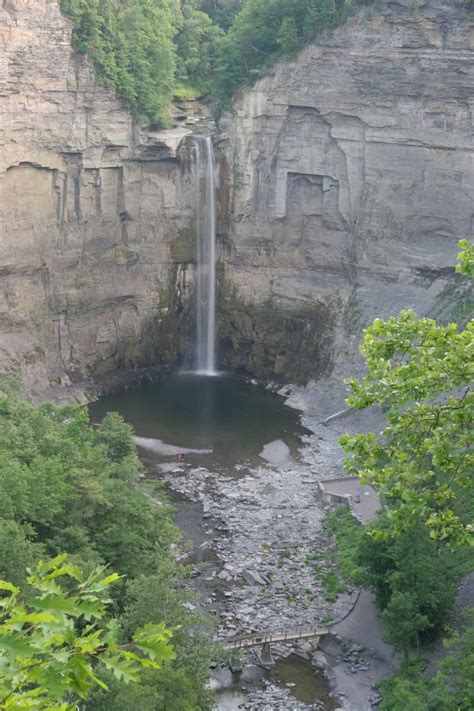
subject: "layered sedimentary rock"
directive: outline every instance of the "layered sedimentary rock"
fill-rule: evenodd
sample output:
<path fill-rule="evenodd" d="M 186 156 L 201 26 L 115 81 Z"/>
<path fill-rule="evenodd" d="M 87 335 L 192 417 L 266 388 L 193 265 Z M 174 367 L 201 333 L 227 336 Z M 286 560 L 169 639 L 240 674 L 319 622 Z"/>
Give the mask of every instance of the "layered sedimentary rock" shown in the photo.
<path fill-rule="evenodd" d="M 458 238 L 473 234 L 474 151 L 472 109 L 474 98 L 474 15 L 461 3 L 434 0 L 382 2 L 378 9 L 363 8 L 331 36 L 302 50 L 294 61 L 279 61 L 265 78 L 239 95 L 233 113 L 223 118 L 215 152 L 220 158 L 219 224 L 220 246 L 220 366 L 267 376 L 304 381 L 325 374 L 352 354 L 363 324 L 410 306 L 421 312 L 448 312 L 454 292 L 453 272 Z M 120 367 L 178 363 L 190 342 L 195 198 L 185 128 L 159 132 L 141 128 L 114 94 L 99 83 L 90 63 L 71 49 L 71 25 L 59 12 L 58 0 L 1 0 L 0 5 L 0 368 L 19 371 L 30 394 Z"/>
<path fill-rule="evenodd" d="M 32 395 L 55 385 L 123 366 L 165 362 L 171 366 L 178 356 L 176 311 L 182 308 L 189 285 L 188 264 L 193 255 L 189 247 L 194 204 L 190 197 L 189 174 L 176 158 L 177 147 L 187 129 L 155 132 L 141 128 L 114 94 L 99 83 L 90 62 L 71 48 L 71 24 L 61 15 L 57 0 L 3 0 L 0 4 L 0 368 L 21 372 L 26 388 Z"/>
<path fill-rule="evenodd" d="M 224 361 L 231 366 L 303 379 L 327 372 L 350 345 L 352 334 L 378 315 L 385 316 L 407 306 L 427 314 L 437 301 L 442 305 L 451 292 L 457 240 L 473 234 L 474 155 L 473 124 L 474 90 L 474 14 L 456 2 L 401 0 L 362 10 L 325 41 L 305 48 L 293 62 L 280 61 L 267 76 L 237 98 L 233 114 L 220 121 L 224 134 L 219 145 L 228 164 L 221 194 L 222 214 L 229 217 L 220 224 L 224 243 L 224 262 L 221 337 Z"/>

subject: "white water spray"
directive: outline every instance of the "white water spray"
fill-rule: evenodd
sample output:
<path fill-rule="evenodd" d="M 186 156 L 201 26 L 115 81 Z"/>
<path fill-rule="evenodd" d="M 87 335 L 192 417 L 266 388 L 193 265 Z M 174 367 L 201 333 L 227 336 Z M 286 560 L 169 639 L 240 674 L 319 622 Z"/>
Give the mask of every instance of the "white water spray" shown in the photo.
<path fill-rule="evenodd" d="M 199 184 L 198 189 L 197 228 L 197 329 L 196 370 L 199 374 L 210 375 L 215 375 L 216 307 L 216 194 L 215 167 L 212 141 L 210 137 L 196 137 L 196 148 L 195 153 Z"/>

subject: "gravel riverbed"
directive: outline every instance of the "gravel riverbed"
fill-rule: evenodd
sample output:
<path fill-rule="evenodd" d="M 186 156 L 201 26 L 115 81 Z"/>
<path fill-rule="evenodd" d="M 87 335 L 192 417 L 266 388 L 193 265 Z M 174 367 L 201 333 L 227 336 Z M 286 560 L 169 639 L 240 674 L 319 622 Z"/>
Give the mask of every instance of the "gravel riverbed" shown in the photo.
<path fill-rule="evenodd" d="M 352 423 L 336 421 L 327 426 L 320 425 L 320 417 L 306 411 L 302 422 L 315 433 L 304 437 L 298 461 L 282 457 L 280 444 L 278 465 L 266 462 L 257 467 L 241 463 L 231 471 L 213 470 L 186 462 L 165 463 L 158 466 L 164 479 L 173 491 L 202 507 L 205 538 L 199 546 L 198 556 L 205 561 L 208 551 L 213 553 L 213 563 L 206 566 L 200 575 L 205 593 L 199 606 L 216 618 L 216 637 L 223 641 L 238 635 L 266 631 L 291 631 L 303 628 L 320 627 L 350 618 L 360 591 L 349 588 L 333 602 L 328 601 L 322 584 L 314 570 L 314 554 L 322 563 L 322 573 L 327 543 L 323 529 L 324 509 L 318 496 L 317 481 L 341 475 L 341 453 L 337 444 L 341 431 L 359 427 L 356 413 Z M 289 689 L 265 680 L 249 691 L 241 708 L 257 711 L 299 711 L 304 709 L 339 708 L 363 711 L 376 707 L 378 698 L 372 687 L 377 678 L 391 671 L 395 663 L 380 637 L 384 630 L 374 629 L 373 648 L 357 642 L 360 631 L 355 627 L 353 635 L 346 621 L 347 634 L 343 637 L 336 631 L 324 640 L 320 648 L 308 641 L 277 647 L 273 650 L 284 657 L 294 651 L 317 669 L 323 669 L 338 700 L 325 706 L 318 702 L 308 704 L 297 701 Z M 375 606 L 364 608 L 364 626 L 372 627 L 377 622 Z M 301 400 L 301 393 L 287 389 L 286 393 Z"/>

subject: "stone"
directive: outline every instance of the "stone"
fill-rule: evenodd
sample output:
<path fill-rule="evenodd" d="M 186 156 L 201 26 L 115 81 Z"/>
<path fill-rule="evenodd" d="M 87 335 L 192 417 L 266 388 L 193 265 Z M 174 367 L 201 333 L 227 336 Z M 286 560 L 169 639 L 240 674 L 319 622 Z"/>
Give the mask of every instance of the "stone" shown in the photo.
<path fill-rule="evenodd" d="M 331 35 L 302 49 L 293 62 L 279 61 L 268 74 L 240 92 L 231 111 L 220 120 L 225 133 L 217 145 L 228 175 L 239 176 L 227 186 L 222 229 L 227 247 L 223 264 L 220 338 L 224 364 L 257 376 L 301 383 L 328 375 L 341 358 L 355 363 L 360 330 L 377 316 L 387 317 L 411 306 L 422 316 L 434 306 L 450 311 L 457 297 L 448 298 L 459 238 L 473 234 L 471 201 L 474 169 L 469 157 L 474 147 L 471 116 L 474 69 L 471 59 L 474 16 L 460 3 L 445 4 L 444 0 L 422 0 L 421 6 L 408 0 L 382 0 L 369 15 L 363 7 Z"/>
<path fill-rule="evenodd" d="M 71 384 L 87 379 L 91 373 L 101 375 L 121 367 L 140 368 L 160 362 L 172 366 L 184 346 L 175 326 L 176 307 L 183 308 L 181 335 L 185 332 L 187 300 L 192 292 L 194 255 L 175 255 L 173 245 L 192 238 L 193 191 L 188 149 L 184 138 L 190 131 L 181 127 L 160 132 L 140 126 L 114 92 L 100 85 L 91 62 L 71 47 L 71 22 L 60 13 L 58 0 L 9 0 L 0 4 L 0 258 L 0 369 L 20 372 L 28 396 L 38 399 L 61 388 L 71 399 L 81 397 Z"/>
<path fill-rule="evenodd" d="M 369 15 L 362 7 L 336 32 L 302 49 L 293 62 L 279 61 L 268 75 L 238 94 L 233 112 L 221 118 L 222 134 L 215 140 L 220 173 L 219 234 L 222 249 L 219 276 L 219 337 L 222 366 L 281 381 L 305 382 L 328 375 L 340 363 L 355 363 L 360 330 L 376 316 L 388 316 L 409 305 L 422 315 L 434 308 L 449 316 L 456 295 L 449 297 L 458 239 L 472 233 L 471 200 L 474 169 L 469 158 L 473 146 L 471 112 L 473 16 L 462 4 L 423 0 L 421 12 L 410 0 L 384 1 Z M 139 368 L 159 363 L 172 368 L 189 350 L 194 248 L 194 197 L 187 127 L 158 131 L 138 125 L 121 101 L 99 82 L 90 61 L 71 49 L 71 23 L 61 15 L 57 0 L 9 0 L 0 6 L 0 146 L 0 340 L 0 368 L 19 372 L 32 399 L 48 395 L 86 401 L 80 385 L 92 374 L 102 376 L 119 368 Z M 183 102 L 174 113 L 180 118 L 190 110 Z M 299 392 L 293 404 L 304 409 L 305 397 Z"/>
<path fill-rule="evenodd" d="M 291 453 L 289 448 L 283 440 L 279 439 L 264 445 L 262 450 L 259 455 L 264 460 L 275 466 L 290 465 L 291 463 Z"/>
<path fill-rule="evenodd" d="M 266 585 L 266 581 L 258 573 L 254 571 L 245 570 L 242 572 L 242 576 L 246 581 L 250 585 L 257 585 L 262 586 Z"/>

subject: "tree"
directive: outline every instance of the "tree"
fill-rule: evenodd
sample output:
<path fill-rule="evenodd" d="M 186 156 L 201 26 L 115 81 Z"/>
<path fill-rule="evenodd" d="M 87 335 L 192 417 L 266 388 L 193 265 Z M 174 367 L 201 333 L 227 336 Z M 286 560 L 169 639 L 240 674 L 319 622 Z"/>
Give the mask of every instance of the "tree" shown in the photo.
<path fill-rule="evenodd" d="M 382 617 L 387 626 L 387 640 L 396 648 L 403 652 L 405 659 L 409 658 L 409 652 L 415 640 L 419 648 L 419 632 L 425 630 L 430 627 L 430 623 L 426 615 L 420 614 L 419 609 L 415 595 L 410 591 L 403 592 L 397 591 L 392 596 L 385 610 L 382 615 Z"/>
<path fill-rule="evenodd" d="M 128 102 L 135 116 L 154 124 L 167 125 L 169 121 L 169 108 L 175 83 L 176 53 L 174 39 L 182 21 L 179 3 L 174 0 L 129 0 L 125 3 L 120 0 L 60 0 L 61 9 L 73 22 L 73 44 L 82 52 L 90 56 L 103 80 Z"/>
<path fill-rule="evenodd" d="M 470 386 L 474 370 L 474 328 L 472 320 L 462 327 L 453 323 L 441 324 L 431 319 L 418 319 L 412 311 L 405 311 L 385 322 L 378 318 L 366 331 L 361 351 L 366 356 L 367 374 L 363 382 L 351 380 L 349 404 L 360 409 L 378 406 L 386 416 L 386 425 L 382 432 L 342 437 L 341 444 L 351 456 L 345 462 L 347 470 L 375 486 L 381 498 L 383 510 L 352 542 L 337 534 L 346 558 L 345 568 L 354 571 L 354 581 L 373 590 L 387 627 L 388 640 L 407 655 L 410 648 L 427 642 L 442 631 L 451 614 L 458 582 L 472 568 L 473 558 L 474 508 L 472 455 L 474 403 Z M 472 277 L 474 258 L 473 246 L 462 240 L 458 272 Z M 409 692 L 398 679 L 396 692 L 401 697 Z"/>
<path fill-rule="evenodd" d="M 21 585 L 24 579 L 24 571 L 32 564 L 34 559 L 41 551 L 41 546 L 35 545 L 27 536 L 32 533 L 27 527 L 25 528 L 14 521 L 0 518 L 0 576 L 12 582 L 16 585 Z"/>
<path fill-rule="evenodd" d="M 241 9 L 236 15 L 227 33 L 219 43 L 216 61 L 216 93 L 221 97 L 229 96 L 242 85 L 255 79 L 282 54 L 291 55 L 304 43 L 312 39 L 325 30 L 332 29 L 347 17 L 346 7 L 351 5 L 345 0 L 337 4 L 332 0 L 244 0 Z"/>
<path fill-rule="evenodd" d="M 423 711 L 428 711 L 427 695 L 428 687 L 428 682 L 422 675 L 426 665 L 422 662 L 417 661 L 405 662 L 402 663 L 400 670 L 388 677 L 381 680 L 378 685 L 382 695 L 382 701 L 380 705 L 380 711 Z"/>
<path fill-rule="evenodd" d="M 374 520 L 364 526 L 359 525 L 345 507 L 340 507 L 326 515 L 326 529 L 337 539 L 337 567 L 343 576 L 373 592 L 378 606 L 383 612 L 389 641 L 406 654 L 412 646 L 418 647 L 433 640 L 442 632 L 450 619 L 459 582 L 472 568 L 474 561 L 474 548 L 439 546 L 437 541 L 431 538 L 427 526 L 421 521 L 407 529 L 391 535 L 391 523 L 386 511 L 381 511 Z"/>
<path fill-rule="evenodd" d="M 106 595 L 108 588 L 120 578 L 115 572 L 104 576 L 105 568 L 98 568 L 85 578 L 80 569 L 68 561 L 66 554 L 49 561 L 41 561 L 27 580 L 29 587 L 27 596 L 10 582 L 0 581 L 0 589 L 4 595 L 0 598 L 0 709 L 44 711 L 73 711 L 80 699 L 85 699 L 95 684 L 107 691 L 107 687 L 98 674 L 98 666 L 106 667 L 116 678 L 126 682 L 137 681 L 139 668 L 158 669 L 175 657 L 169 641 L 172 633 L 163 624 L 147 625 L 135 631 L 130 643 L 120 645 L 117 640 L 119 625 L 112 619 L 106 620 L 107 608 L 111 601 Z"/>
<path fill-rule="evenodd" d="M 137 707 L 161 710 L 171 699 L 182 707 L 207 711 L 213 706 L 206 688 L 210 653 L 201 630 L 201 621 L 181 606 L 188 600 L 186 568 L 174 562 L 181 535 L 173 523 L 172 510 L 158 486 L 153 486 L 153 499 L 146 495 L 149 484 L 140 480 L 141 468 L 131 428 L 116 414 L 108 414 L 98 427 L 91 426 L 86 408 L 74 406 L 58 407 L 48 403 L 37 407 L 29 404 L 19 395 L 18 379 L 0 373 L 0 576 L 28 594 L 29 586 L 24 573 L 26 566 L 33 567 L 40 558 L 69 552 L 69 564 L 80 566 L 86 580 L 99 565 L 107 564 L 121 576 L 110 589 L 119 640 L 123 644 L 133 644 L 135 627 L 163 622 L 176 628 L 173 642 L 176 658 L 166 669 L 147 668 L 134 686 L 129 688 L 102 664 L 93 670 L 108 687 L 98 708 L 111 709 L 111 699 L 126 708 L 131 698 L 136 699 Z M 140 599 L 136 625 L 124 612 L 132 606 L 132 589 Z M 99 691 L 92 690 L 86 706 L 93 709 Z M 69 589 L 74 581 L 65 576 Z M 137 576 L 141 582 L 134 586 Z"/>
<path fill-rule="evenodd" d="M 213 71 L 216 50 L 218 41 L 223 35 L 222 31 L 211 19 L 207 14 L 197 9 L 195 0 L 184 0 L 182 7 L 183 22 L 176 38 L 177 62 L 177 69 L 176 76 L 178 81 L 187 86 L 200 90 L 204 93 L 208 91 L 210 78 Z"/>
<path fill-rule="evenodd" d="M 469 321 L 463 329 L 452 323 L 442 325 L 431 319 L 419 319 L 412 310 L 404 310 L 399 316 L 385 320 L 377 319 L 366 329 L 361 351 L 365 357 L 368 373 L 362 382 L 350 379 L 349 384 L 352 394 L 346 402 L 358 410 L 378 405 L 386 413 L 387 425 L 379 436 L 373 433 L 341 437 L 341 446 L 352 455 L 345 462 L 347 471 L 361 476 L 363 481 L 374 485 L 385 503 L 392 526 L 386 533 L 403 531 L 421 520 L 429 527 L 432 539 L 455 546 L 474 542 L 474 527 L 472 523 L 473 487 L 473 443 L 474 395 L 471 389 L 474 373 L 474 321 Z M 473 255 L 472 247 L 464 241 L 460 243 L 462 249 L 460 271 L 472 275 Z"/>
<path fill-rule="evenodd" d="M 331 30 L 346 19 L 353 3 L 349 0 L 126 0 L 60 0 L 61 11 L 73 21 L 73 44 L 82 52 L 90 56 L 103 80 L 129 104 L 135 116 L 163 126 L 169 123 L 169 106 L 173 96 L 192 97 L 212 91 L 214 97 L 224 102 L 241 86 L 257 77 L 281 55 L 291 56 L 301 45 L 327 30 Z"/>
<path fill-rule="evenodd" d="M 182 606 L 185 601 L 182 590 L 174 589 L 170 582 L 177 575 L 175 565 L 174 570 L 166 571 L 162 575 L 142 576 L 127 584 L 124 593 L 124 612 L 118 619 L 123 639 L 128 640 L 132 638 L 134 630 L 147 622 L 163 621 L 167 626 L 174 629 L 173 644 L 176 656 L 172 666 L 157 671 L 149 670 L 142 674 L 139 686 L 127 687 L 112 678 L 108 684 L 111 694 L 96 690 L 88 703 L 88 711 L 106 711 L 111 708 L 127 710 L 134 707 L 160 711 L 165 708 L 169 711 L 206 711 L 212 707 L 212 697 L 206 686 L 211 653 L 211 646 L 208 640 L 209 626 L 204 619 Z M 146 706 L 142 698 L 147 700 Z"/>
<path fill-rule="evenodd" d="M 430 687 L 428 695 L 430 711 L 436 711 L 440 709 L 444 711 L 468 711 L 474 708 L 474 608 L 467 612 L 466 626 L 460 632 L 456 632 L 445 644 L 447 655 L 441 662 L 437 673 Z"/>
<path fill-rule="evenodd" d="M 393 675 L 378 683 L 382 694 L 381 711 L 438 711 L 470 711 L 474 706 L 474 624 L 474 608 L 468 614 L 468 624 L 459 632 L 454 633 L 445 643 L 446 655 L 439 664 L 437 672 L 431 679 L 423 676 L 425 665 L 421 660 L 402 664 L 401 669 Z"/>
<path fill-rule="evenodd" d="M 230 27 L 237 12 L 241 9 L 243 0 L 200 0 L 199 5 L 201 10 L 210 16 L 216 24 L 226 30 Z"/>
<path fill-rule="evenodd" d="M 277 35 L 277 42 L 283 54 L 290 56 L 295 53 L 299 45 L 297 30 L 295 21 L 293 17 L 284 17 Z"/>
<path fill-rule="evenodd" d="M 428 528 L 421 522 L 392 536 L 374 536 L 373 532 L 390 530 L 390 522 L 386 513 L 382 513 L 372 523 L 365 527 L 364 535 L 360 537 L 355 555 L 357 570 L 363 569 L 358 581 L 374 592 L 378 606 L 383 610 L 394 609 L 396 596 L 409 593 L 410 597 L 402 615 L 388 613 L 386 620 L 388 634 L 392 641 L 398 636 L 404 637 L 405 632 L 399 630 L 405 620 L 409 629 L 405 637 L 411 644 L 415 642 L 417 646 L 433 639 L 443 628 L 451 613 L 459 580 L 471 569 L 474 559 L 472 549 L 438 547 L 437 542 L 430 538 Z M 400 599 L 396 606 L 400 609 Z"/>
<path fill-rule="evenodd" d="M 172 558 L 171 545 L 179 540 L 179 533 L 173 525 L 170 508 L 162 496 L 160 507 L 153 503 L 136 485 L 141 468 L 131 430 L 117 414 L 108 414 L 99 428 L 91 427 L 86 409 L 75 406 L 59 407 L 49 404 L 36 407 L 29 405 L 8 385 L 0 375 L 0 493 L 2 504 L 0 519 L 4 530 L 14 544 L 13 552 L 21 558 L 30 554 L 41 544 L 42 548 L 37 554 L 55 555 L 66 550 L 85 567 L 105 563 L 109 564 L 122 575 L 134 576 L 156 572 Z M 10 572 L 7 554 L 2 564 L 2 547 L 0 544 L 0 572 L 4 575 Z"/>
<path fill-rule="evenodd" d="M 116 463 L 121 463 L 128 460 L 131 466 L 137 466 L 136 455 L 136 448 L 134 438 L 134 432 L 132 427 L 123 421 L 123 419 L 117 412 L 108 412 L 102 421 L 99 429 L 97 441 L 104 444 L 107 448 L 108 455 L 111 460 Z M 128 459 L 132 458 L 131 463 Z"/>

